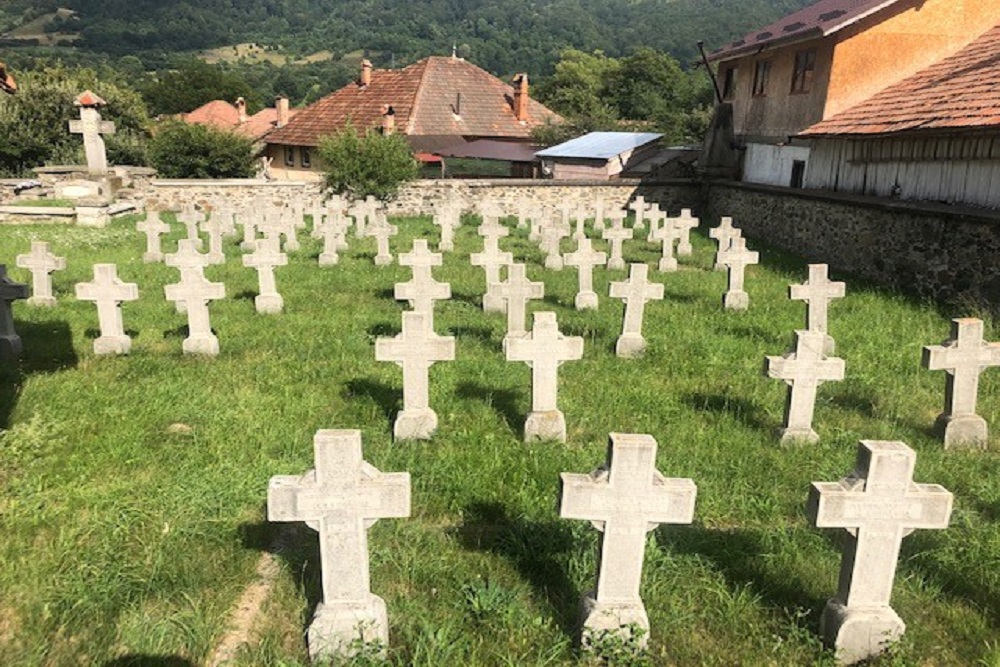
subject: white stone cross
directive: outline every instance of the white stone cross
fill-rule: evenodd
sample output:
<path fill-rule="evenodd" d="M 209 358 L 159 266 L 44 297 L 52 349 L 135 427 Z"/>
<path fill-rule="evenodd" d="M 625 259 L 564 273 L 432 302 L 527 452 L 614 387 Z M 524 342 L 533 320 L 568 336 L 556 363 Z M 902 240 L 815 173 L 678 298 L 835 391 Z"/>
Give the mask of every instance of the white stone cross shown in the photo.
<path fill-rule="evenodd" d="M 838 661 L 843 664 L 853 664 L 880 653 L 903 634 L 906 625 L 890 606 L 891 595 L 902 539 L 917 529 L 943 529 L 948 526 L 954 497 L 942 486 L 934 484 L 916 484 L 912 480 L 917 454 L 904 443 L 888 441 L 863 441 L 859 444 L 855 469 L 839 482 L 814 482 L 810 490 L 807 512 L 817 528 L 841 528 L 846 529 L 837 596 L 828 601 L 820 619 L 821 632 L 827 645 L 835 649 Z"/>
<path fill-rule="evenodd" d="M 242 262 L 245 267 L 256 269 L 258 274 L 259 292 L 254 300 L 256 313 L 280 313 L 283 309 L 283 298 L 277 290 L 274 272 L 275 267 L 288 265 L 288 256 L 281 252 L 277 238 L 257 240 L 254 253 L 242 256 Z"/>
<path fill-rule="evenodd" d="M 435 412 L 429 407 L 429 369 L 436 361 L 452 361 L 455 357 L 455 337 L 442 337 L 434 333 L 424 320 L 423 314 L 412 311 L 402 313 L 402 333 L 393 338 L 377 338 L 375 346 L 376 361 L 392 361 L 403 368 L 403 410 L 397 415 L 394 425 L 394 438 L 398 440 L 417 439 L 429 439 L 436 429 L 438 420 Z"/>
<path fill-rule="evenodd" d="M 746 266 L 759 263 L 759 253 L 747 250 L 746 241 L 743 237 L 737 237 L 732 239 L 730 246 L 726 251 L 718 253 L 718 262 L 728 268 L 728 289 L 723 298 L 723 304 L 725 309 L 746 310 L 749 306 L 749 295 L 744 289 L 744 280 Z"/>
<path fill-rule="evenodd" d="M 253 251 L 258 232 L 258 227 L 266 226 L 266 220 L 262 211 L 258 209 L 253 208 L 245 212 L 242 218 L 243 234 L 243 238 L 240 246 L 242 251 L 246 252 Z"/>
<path fill-rule="evenodd" d="M 432 332 L 434 328 L 434 302 L 451 298 L 451 284 L 436 281 L 432 274 L 432 267 L 442 265 L 442 254 L 430 252 L 427 239 L 415 239 L 411 253 L 399 254 L 399 265 L 410 266 L 412 271 L 411 281 L 394 284 L 394 299 L 408 301 L 414 311 L 423 315 L 425 324 Z"/>
<path fill-rule="evenodd" d="M 304 225 L 304 213 L 299 209 L 292 207 L 278 209 L 278 227 L 285 238 L 283 249 L 288 252 L 298 251 L 301 247 L 297 235 L 297 230 Z"/>
<path fill-rule="evenodd" d="M 828 279 L 828 266 L 824 264 L 809 264 L 809 278 L 803 285 L 789 285 L 789 299 L 805 301 L 807 305 L 806 330 L 827 334 L 829 302 L 834 299 L 844 297 L 846 292 L 845 282 L 833 282 Z M 824 353 L 828 355 L 835 354 L 835 343 L 832 337 L 826 335 L 827 342 L 824 347 Z"/>
<path fill-rule="evenodd" d="M 594 230 L 600 232 L 605 229 L 605 218 L 606 202 L 603 196 L 596 196 L 594 202 Z"/>
<path fill-rule="evenodd" d="M 642 355 L 646 346 L 642 331 L 645 303 L 654 300 L 662 300 L 664 296 L 664 285 L 647 281 L 648 267 L 645 263 L 632 263 L 630 267 L 629 281 L 610 283 L 610 297 L 623 299 L 625 303 L 625 310 L 622 333 L 616 342 L 616 356 L 630 358 Z"/>
<path fill-rule="evenodd" d="M 317 607 L 308 632 L 308 649 L 313 661 L 348 657 L 357 650 L 357 641 L 388 646 L 388 621 L 384 600 L 371 592 L 367 531 L 381 518 L 404 518 L 410 515 L 411 486 L 409 473 L 383 473 L 363 459 L 361 433 L 357 430 L 318 430 L 314 439 L 315 468 L 300 476 L 273 476 L 269 482 L 267 509 L 269 521 L 280 522 L 303 521 L 319 534 L 323 600 Z"/>
<path fill-rule="evenodd" d="M 654 244 L 658 239 L 658 231 L 662 223 L 667 220 L 667 216 L 665 212 L 660 210 L 658 204 L 653 203 L 649 205 L 646 218 L 648 221 L 648 228 L 647 241 Z"/>
<path fill-rule="evenodd" d="M 680 239 L 680 230 L 674 225 L 674 219 L 665 217 L 662 220 L 662 225 L 654 226 L 651 222 L 651 231 L 652 241 L 661 243 L 661 257 L 658 263 L 658 270 L 661 272 L 675 272 L 678 268 L 678 264 L 677 260 L 674 256 L 674 244 Z"/>
<path fill-rule="evenodd" d="M 484 241 L 484 248 L 492 246 L 499 248 L 499 239 L 509 236 L 510 230 L 504 225 L 499 223 L 497 218 L 493 217 L 485 220 L 477 229 L 477 233 Z"/>
<path fill-rule="evenodd" d="M 633 229 L 640 230 L 644 229 L 644 214 L 648 207 L 642 195 L 638 195 L 628 206 L 628 209 L 632 210 L 635 215 Z"/>
<path fill-rule="evenodd" d="M 30 270 L 32 277 L 32 295 L 26 303 L 33 306 L 53 307 L 57 302 L 52 291 L 51 272 L 58 270 L 63 270 L 67 267 L 65 258 L 56 256 L 50 252 L 48 243 L 43 241 L 31 241 L 31 253 L 18 255 L 16 259 L 16 265 L 21 268 Z"/>
<path fill-rule="evenodd" d="M 206 222 L 201 223 L 201 227 L 207 234 L 209 238 L 209 249 L 207 255 L 210 264 L 217 265 L 225 264 L 225 255 L 223 249 L 223 237 L 226 230 L 224 221 L 219 216 L 212 216 L 212 218 Z"/>
<path fill-rule="evenodd" d="M 199 234 L 199 225 L 205 218 L 203 214 L 197 210 L 193 203 L 187 203 L 176 216 L 176 220 L 184 224 L 187 234 L 187 239 L 193 242 L 196 249 L 200 251 L 203 246 L 201 238 Z"/>
<path fill-rule="evenodd" d="M 22 351 L 22 342 L 15 329 L 11 306 L 14 300 L 27 299 L 29 295 L 29 287 L 25 284 L 15 282 L 7 276 L 6 266 L 0 263 L 0 360 L 5 361 L 12 360 L 19 357 Z"/>
<path fill-rule="evenodd" d="M 99 107 L 105 105 L 104 101 L 89 91 L 85 91 L 73 103 L 80 108 L 80 120 L 69 120 L 69 132 L 83 135 L 85 152 L 89 173 L 95 175 L 105 175 L 108 168 L 105 145 L 102 135 L 115 133 L 115 126 L 113 122 L 102 120 Z"/>
<path fill-rule="evenodd" d="M 575 220 L 575 226 L 573 236 L 574 239 L 578 240 L 586 238 L 586 221 L 590 216 L 591 212 L 590 207 L 582 203 L 573 210 L 572 216 Z"/>
<path fill-rule="evenodd" d="M 845 375 L 845 363 L 843 359 L 824 356 L 824 333 L 798 329 L 796 333 L 795 351 L 783 356 L 766 356 L 765 373 L 768 377 L 784 380 L 789 386 L 785 408 L 784 423 L 780 433 L 782 442 L 796 441 L 817 442 L 820 438 L 812 427 L 812 422 L 818 388 L 823 382 L 843 380 Z"/>
<path fill-rule="evenodd" d="M 657 441 L 651 435 L 611 433 L 609 439 L 606 463 L 589 475 L 561 473 L 560 518 L 590 521 L 602 534 L 595 591 L 585 594 L 581 605 L 584 614 L 581 645 L 587 647 L 598 634 L 609 632 L 645 645 L 649 634 L 649 621 L 640 594 L 640 587 L 647 535 L 661 524 L 689 524 L 693 521 L 697 490 L 693 479 L 666 478 L 656 468 Z M 645 631 L 639 636 L 632 635 L 636 628 Z"/>
<path fill-rule="evenodd" d="M 397 226 L 389 224 L 385 215 L 380 212 L 375 215 L 375 222 L 368 227 L 367 234 L 375 238 L 377 245 L 377 254 L 375 255 L 374 262 L 376 266 L 382 266 L 391 265 L 393 261 L 393 257 L 390 249 L 390 237 L 395 236 L 398 232 Z"/>
<path fill-rule="evenodd" d="M 503 300 L 507 315 L 507 332 L 503 342 L 505 346 L 508 338 L 521 336 L 527 334 L 525 322 L 527 301 L 534 299 L 541 299 L 544 295 L 544 282 L 532 282 L 527 279 L 525 264 L 514 263 L 508 267 L 506 282 L 497 283 L 490 286 L 490 292 Z"/>
<path fill-rule="evenodd" d="M 180 271 L 182 275 L 187 271 L 193 269 L 200 271 L 210 265 L 207 255 L 199 252 L 196 247 L 195 242 L 190 239 L 180 239 L 178 242 L 178 250 L 174 253 L 165 255 L 164 262 L 168 266 L 176 268 Z"/>
<path fill-rule="evenodd" d="M 182 271 L 181 282 L 164 286 L 166 300 L 175 301 L 178 312 L 187 312 L 189 334 L 182 344 L 183 354 L 197 354 L 215 356 L 219 351 L 219 343 L 217 338 L 212 332 L 208 305 L 210 301 L 225 298 L 225 284 L 208 282 L 201 267 L 192 267 Z"/>
<path fill-rule="evenodd" d="M 551 218 L 547 223 L 542 226 L 540 232 L 540 238 L 542 249 L 546 256 L 544 264 L 545 268 L 558 271 L 563 269 L 564 261 L 561 252 L 561 240 L 569 235 L 569 229 L 567 225 Z"/>
<path fill-rule="evenodd" d="M 717 241 L 718 245 L 714 269 L 718 271 L 725 270 L 725 266 L 719 262 L 719 254 L 729 249 L 733 239 L 741 237 L 742 233 L 740 229 L 732 226 L 733 217 L 723 216 L 718 227 L 713 228 L 709 230 L 709 236 Z"/>
<path fill-rule="evenodd" d="M 690 239 L 690 234 L 692 230 L 697 228 L 700 223 L 700 219 L 692 215 L 691 209 L 683 208 L 679 217 L 675 218 L 671 218 L 674 226 L 678 231 L 678 238 L 677 255 L 682 256 L 691 256 L 693 249 Z"/>
<path fill-rule="evenodd" d="M 454 236 L 455 230 L 459 228 L 461 224 L 461 207 L 455 202 L 447 202 L 435 210 L 434 220 L 434 224 L 440 227 L 440 240 L 438 246 L 438 251 L 454 251 Z"/>
<path fill-rule="evenodd" d="M 590 238 L 583 238 L 579 239 L 577 250 L 564 256 L 565 265 L 576 266 L 578 270 L 578 292 L 575 298 L 575 306 L 577 310 L 594 309 L 598 308 L 599 302 L 598 296 L 593 288 L 593 270 L 595 266 L 602 266 L 606 264 L 607 256 L 605 252 L 594 251 Z"/>
<path fill-rule="evenodd" d="M 339 263 L 339 251 L 347 248 L 346 236 L 347 232 L 347 225 L 343 218 L 338 215 L 329 215 L 316 230 L 317 235 L 323 239 L 323 248 L 318 257 L 318 266 L 332 266 Z"/>
<path fill-rule="evenodd" d="M 93 348 L 95 355 L 128 354 L 131 347 L 131 339 L 124 330 L 121 308 L 121 302 L 139 300 L 138 286 L 134 283 L 126 283 L 118 278 L 116 264 L 94 264 L 94 281 L 90 283 L 77 283 L 75 287 L 76 299 L 83 301 L 94 301 L 97 307 L 100 335 L 94 342 Z"/>
<path fill-rule="evenodd" d="M 146 250 L 142 257 L 143 263 L 153 263 L 163 261 L 164 256 L 162 252 L 160 234 L 170 233 L 170 226 L 162 220 L 160 210 L 147 210 L 146 218 L 136 224 L 137 231 L 144 233 L 146 237 Z"/>
<path fill-rule="evenodd" d="M 602 238 L 610 243 L 610 249 L 607 268 L 613 270 L 621 270 L 625 268 L 625 262 L 623 256 L 623 241 L 633 239 L 634 231 L 630 228 L 624 227 L 622 223 L 623 218 L 618 215 L 622 212 L 616 211 L 608 215 L 612 220 L 612 225 L 602 233 Z"/>
<path fill-rule="evenodd" d="M 484 241 L 484 251 L 470 255 L 470 263 L 474 266 L 479 266 L 484 269 L 486 286 L 483 298 L 483 310 L 489 312 L 503 312 L 504 301 L 493 293 L 489 287 L 500 282 L 501 268 L 512 264 L 514 260 L 511 252 L 499 250 L 498 238 L 494 238 L 492 244 L 487 237 Z"/>
<path fill-rule="evenodd" d="M 1000 366 L 1000 342 L 989 343 L 984 341 L 984 326 L 982 320 L 974 318 L 952 319 L 951 337 L 939 346 L 925 346 L 923 350 L 922 365 L 929 370 L 946 370 L 945 408 L 937 419 L 937 429 L 943 432 L 945 448 L 986 448 L 988 441 L 988 429 L 986 421 L 976 413 L 980 375 L 987 367 Z"/>
<path fill-rule="evenodd" d="M 557 408 L 558 382 L 558 368 L 563 362 L 582 359 L 584 342 L 582 337 L 565 337 L 559 331 L 555 312 L 535 312 L 533 331 L 521 337 L 506 338 L 505 352 L 507 361 L 525 361 L 532 370 L 532 411 L 526 420 L 524 437 L 526 442 L 534 440 L 551 440 L 566 442 L 566 427 L 564 414 Z"/>

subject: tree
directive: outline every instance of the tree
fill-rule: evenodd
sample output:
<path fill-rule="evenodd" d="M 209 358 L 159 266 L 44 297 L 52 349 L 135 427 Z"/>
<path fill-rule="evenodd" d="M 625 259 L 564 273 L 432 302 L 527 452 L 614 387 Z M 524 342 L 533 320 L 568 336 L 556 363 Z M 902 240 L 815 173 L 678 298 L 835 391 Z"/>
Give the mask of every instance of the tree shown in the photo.
<path fill-rule="evenodd" d="M 252 114 L 262 108 L 262 101 L 258 93 L 245 82 L 239 75 L 228 72 L 219 66 L 215 66 L 196 60 L 184 61 L 178 68 L 160 74 L 157 79 L 144 87 L 142 93 L 154 115 L 190 112 L 208 102 L 219 99 L 234 102 L 239 97 L 243 97 L 247 103 L 248 111 Z"/>
<path fill-rule="evenodd" d="M 384 202 L 392 199 L 402 184 L 417 177 L 419 168 L 406 137 L 400 134 L 384 134 L 371 128 L 362 135 L 349 123 L 341 132 L 320 139 L 318 153 L 325 170 L 325 185 L 329 191 L 356 199 L 363 199 L 370 195 Z"/>
<path fill-rule="evenodd" d="M 251 140 L 235 133 L 204 125 L 190 124 L 179 121 L 169 121 L 155 133 L 149 143 L 150 161 L 163 178 L 248 178 L 254 175 L 255 151 Z"/>

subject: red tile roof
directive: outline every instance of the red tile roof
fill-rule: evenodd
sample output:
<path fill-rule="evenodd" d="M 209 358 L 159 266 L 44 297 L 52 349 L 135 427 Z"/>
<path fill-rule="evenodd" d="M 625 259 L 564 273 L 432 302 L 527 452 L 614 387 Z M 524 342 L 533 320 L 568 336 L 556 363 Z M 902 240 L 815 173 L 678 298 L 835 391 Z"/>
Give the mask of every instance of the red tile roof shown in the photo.
<path fill-rule="evenodd" d="M 209 125 L 221 129 L 230 129 L 234 126 L 239 124 L 239 112 L 233 104 L 222 100 L 213 100 L 182 116 L 183 120 L 187 123 Z"/>
<path fill-rule="evenodd" d="M 767 26 L 753 31 L 742 38 L 715 50 L 709 54 L 709 60 L 714 61 L 723 60 L 753 52 L 765 47 L 820 37 L 826 37 L 896 3 L 901 0 L 822 0 L 791 14 Z"/>
<path fill-rule="evenodd" d="M 383 105 L 393 106 L 396 130 L 410 136 L 449 136 L 528 139 L 532 129 L 548 119 L 560 120 L 559 116 L 534 100 L 529 100 L 527 121 L 517 121 L 512 107 L 514 90 L 511 86 L 465 60 L 452 57 L 432 56 L 400 70 L 373 70 L 368 87 L 353 82 L 304 109 L 285 127 L 277 130 L 267 137 L 267 143 L 289 145 L 316 146 L 320 137 L 342 130 L 349 120 L 356 128 L 381 127 Z"/>
<path fill-rule="evenodd" d="M 74 104 L 75 106 L 84 107 L 93 107 L 104 106 L 108 103 L 90 90 L 86 90 L 75 99 Z"/>
<path fill-rule="evenodd" d="M 243 123 L 238 125 L 233 129 L 238 133 L 254 140 L 260 140 L 276 129 L 278 111 L 273 106 L 262 110 L 250 117 Z M 289 119 L 294 118 L 299 109 L 289 109 L 288 112 Z"/>
<path fill-rule="evenodd" d="M 880 92 L 866 101 L 809 128 L 802 132 L 802 136 L 839 135 L 875 135 L 918 130 L 950 130 L 1000 127 L 1000 24 L 981 36 L 959 52 Z"/>

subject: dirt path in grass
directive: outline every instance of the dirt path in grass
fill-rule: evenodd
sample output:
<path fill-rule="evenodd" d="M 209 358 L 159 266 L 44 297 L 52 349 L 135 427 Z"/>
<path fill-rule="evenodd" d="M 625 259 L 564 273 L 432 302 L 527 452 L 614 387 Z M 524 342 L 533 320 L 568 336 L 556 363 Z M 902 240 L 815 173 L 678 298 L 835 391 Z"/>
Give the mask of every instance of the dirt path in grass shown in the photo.
<path fill-rule="evenodd" d="M 257 580 L 245 589 L 229 619 L 228 630 L 206 663 L 206 667 L 221 667 L 235 658 L 238 651 L 250 641 L 254 624 L 280 570 L 277 555 L 265 553 L 260 556 L 256 569 Z"/>

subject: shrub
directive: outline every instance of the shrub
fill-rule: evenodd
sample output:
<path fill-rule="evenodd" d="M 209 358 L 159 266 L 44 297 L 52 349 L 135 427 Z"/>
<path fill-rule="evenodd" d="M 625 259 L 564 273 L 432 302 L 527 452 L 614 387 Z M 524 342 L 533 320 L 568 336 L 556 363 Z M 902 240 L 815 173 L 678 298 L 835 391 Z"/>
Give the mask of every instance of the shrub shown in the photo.
<path fill-rule="evenodd" d="M 160 128 L 149 142 L 150 162 L 163 178 L 249 178 L 255 174 L 254 150 L 252 141 L 237 134 L 203 125 L 189 124 L 178 121 L 170 121 Z"/>
<path fill-rule="evenodd" d="M 329 191 L 355 199 L 363 199 L 370 195 L 382 201 L 387 201 L 395 195 L 402 184 L 417 177 L 419 169 L 405 136 L 397 134 L 386 135 L 370 129 L 362 135 L 349 123 L 342 132 L 319 139 L 318 153 L 325 171 L 325 186 Z"/>

